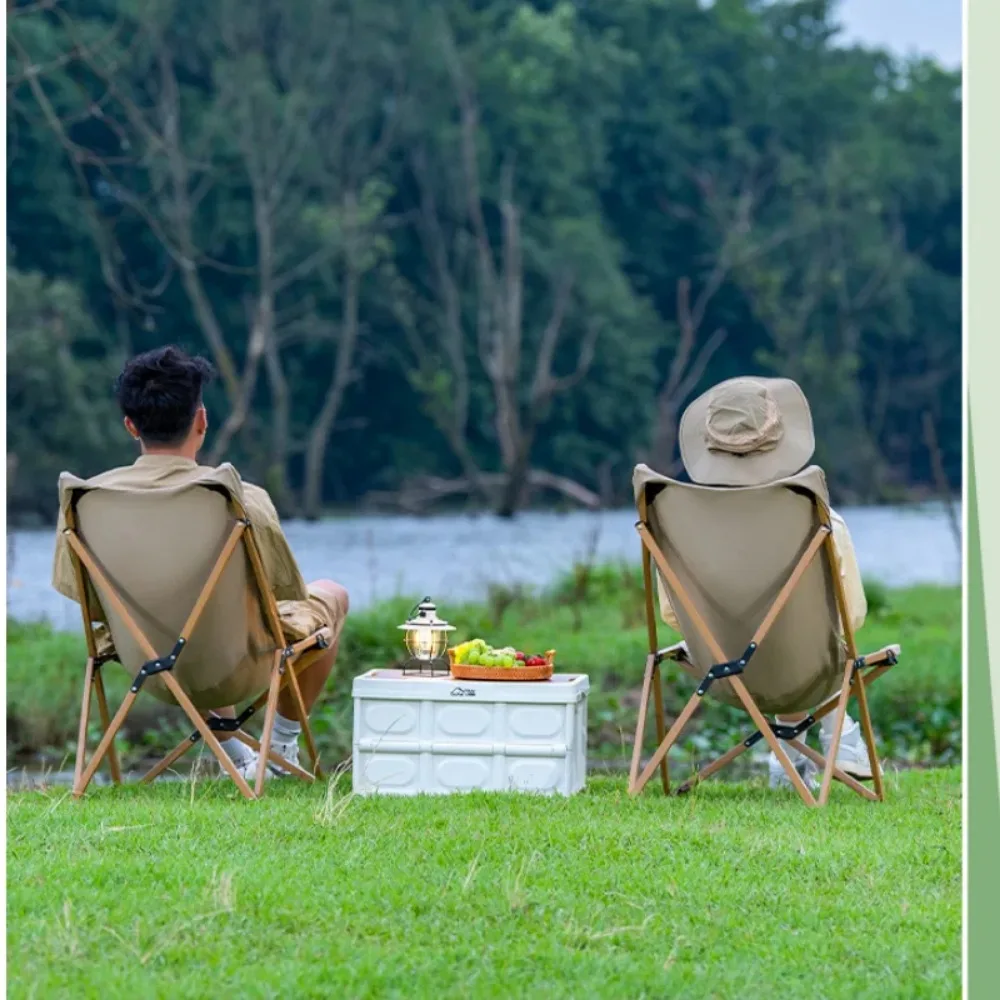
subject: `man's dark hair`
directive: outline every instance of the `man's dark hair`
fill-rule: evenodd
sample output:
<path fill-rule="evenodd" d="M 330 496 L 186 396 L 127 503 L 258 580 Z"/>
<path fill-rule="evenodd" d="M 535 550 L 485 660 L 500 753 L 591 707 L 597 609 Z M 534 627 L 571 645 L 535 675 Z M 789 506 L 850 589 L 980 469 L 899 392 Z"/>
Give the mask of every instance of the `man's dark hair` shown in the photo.
<path fill-rule="evenodd" d="M 168 346 L 146 352 L 130 359 L 115 382 L 114 391 L 123 414 L 130 418 L 144 442 L 168 447 L 180 444 L 190 431 L 195 415 L 202 402 L 202 388 L 215 378 L 215 369 L 207 359 L 191 356 L 176 346 Z"/>

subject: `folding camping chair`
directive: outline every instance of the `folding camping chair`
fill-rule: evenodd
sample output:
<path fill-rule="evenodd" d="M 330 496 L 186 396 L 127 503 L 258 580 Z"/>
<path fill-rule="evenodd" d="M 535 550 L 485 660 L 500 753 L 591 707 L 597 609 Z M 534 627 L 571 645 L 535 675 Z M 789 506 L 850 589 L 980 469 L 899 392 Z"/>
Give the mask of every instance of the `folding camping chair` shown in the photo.
<path fill-rule="evenodd" d="M 900 646 L 888 646 L 864 657 L 858 655 L 833 542 L 828 498 L 823 470 L 814 466 L 779 482 L 754 487 L 718 488 L 676 482 L 640 464 L 633 477 L 639 519 L 636 526 L 643 545 L 643 570 L 649 650 L 646 660 L 629 780 L 629 794 L 639 794 L 659 767 L 665 793 L 670 791 L 667 755 L 708 693 L 748 712 L 757 730 L 678 788 L 680 794 L 735 760 L 763 739 L 773 751 L 801 798 L 809 806 L 826 805 L 834 777 L 868 800 L 884 800 L 884 788 L 868 706 L 867 687 L 897 662 Z M 835 766 L 848 702 L 853 694 L 857 699 L 861 725 L 872 766 L 873 791 Z M 664 717 L 661 664 L 671 660 L 698 685 L 667 732 Z M 658 648 L 653 564 L 687 641 L 665 649 Z M 786 741 L 824 769 L 818 800 L 799 775 L 779 741 Z M 806 731 L 831 712 L 836 712 L 832 743 L 825 758 L 803 742 Z M 640 771 L 645 724 L 652 692 L 658 748 Z M 797 725 L 781 725 L 764 717 L 810 713 Z"/>
<path fill-rule="evenodd" d="M 183 710 L 195 729 L 140 780 L 150 783 L 202 739 L 246 799 L 262 796 L 267 766 L 259 766 L 253 791 L 220 745 L 218 734 L 234 737 L 259 752 L 261 761 L 269 761 L 307 782 L 321 775 L 317 751 L 297 677 L 334 641 L 326 626 L 298 641 L 286 641 L 274 596 L 268 586 L 261 555 L 243 504 L 241 484 L 235 471 L 226 466 L 212 472 L 213 479 L 177 487 L 138 491 L 95 485 L 65 474 L 59 479 L 66 533 L 74 566 L 88 649 L 73 790 L 74 797 L 81 798 L 105 756 L 116 785 L 123 779 L 113 743 L 142 689 Z M 312 773 L 290 763 L 270 748 L 279 692 L 286 684 L 291 690 L 311 760 Z M 109 661 L 119 661 L 134 679 L 113 719 L 109 714 L 101 668 Z M 90 763 L 86 762 L 87 728 L 94 691 L 104 732 Z M 92 623 L 107 620 L 114 643 L 114 652 L 100 652 Z M 260 742 L 241 728 L 262 706 L 266 706 Z M 222 718 L 214 710 L 254 698 L 235 718 Z"/>

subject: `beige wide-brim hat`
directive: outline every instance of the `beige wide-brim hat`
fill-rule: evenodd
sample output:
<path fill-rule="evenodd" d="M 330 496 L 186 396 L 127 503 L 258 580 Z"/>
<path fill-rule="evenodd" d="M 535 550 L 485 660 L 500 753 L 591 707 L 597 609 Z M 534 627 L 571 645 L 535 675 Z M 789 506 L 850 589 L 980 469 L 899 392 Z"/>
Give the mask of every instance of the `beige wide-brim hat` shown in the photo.
<path fill-rule="evenodd" d="M 718 384 L 691 403 L 682 416 L 679 429 L 679 447 L 684 465 L 692 481 L 703 485 L 726 486 L 755 486 L 781 479 L 799 472 L 811 460 L 815 447 L 812 419 L 807 400 L 798 385 L 792 380 L 777 378 L 739 377 Z"/>

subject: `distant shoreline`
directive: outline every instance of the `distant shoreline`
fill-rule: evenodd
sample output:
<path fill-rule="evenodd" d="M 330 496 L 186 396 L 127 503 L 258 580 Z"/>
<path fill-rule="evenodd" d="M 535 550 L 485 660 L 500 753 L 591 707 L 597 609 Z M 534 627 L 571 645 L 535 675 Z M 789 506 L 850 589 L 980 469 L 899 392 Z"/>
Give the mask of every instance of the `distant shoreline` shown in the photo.
<path fill-rule="evenodd" d="M 417 520 L 436 520 L 460 517 L 469 518 L 495 518 L 501 520 L 492 508 L 483 506 L 449 506 L 444 503 L 424 512 L 416 513 L 379 506 L 370 506 L 357 503 L 327 506 L 319 518 L 307 519 L 293 515 L 283 515 L 282 522 L 292 524 L 317 524 L 327 522 L 340 522 L 354 518 L 405 517 Z M 869 510 L 895 508 L 900 510 L 927 511 L 945 507 L 945 502 L 928 491 L 920 490 L 896 500 L 888 499 L 834 505 L 841 510 Z M 631 509 L 628 504 L 620 503 L 591 510 L 578 505 L 536 504 L 525 507 L 508 520 L 516 521 L 525 515 L 542 514 L 560 514 L 597 513 Z M 13 533 L 55 532 L 56 520 L 11 515 L 8 520 L 8 537 Z M 947 503 L 961 508 L 962 494 L 952 494 Z"/>

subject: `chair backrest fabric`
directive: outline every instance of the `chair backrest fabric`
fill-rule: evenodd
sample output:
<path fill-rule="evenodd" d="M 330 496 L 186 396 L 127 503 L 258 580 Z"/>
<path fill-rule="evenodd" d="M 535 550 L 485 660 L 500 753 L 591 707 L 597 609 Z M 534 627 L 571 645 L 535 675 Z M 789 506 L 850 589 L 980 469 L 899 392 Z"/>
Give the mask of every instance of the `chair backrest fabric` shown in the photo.
<path fill-rule="evenodd" d="M 767 485 L 742 488 L 715 488 L 676 482 L 639 465 L 634 478 L 637 500 L 645 494 L 649 529 L 694 606 L 728 657 L 735 659 L 741 655 L 821 524 L 822 510 L 829 507 L 823 470 L 813 466 L 793 477 Z M 811 562 L 741 677 L 762 712 L 777 714 L 810 710 L 840 688 L 846 659 L 828 556 L 824 546 Z M 665 588 L 694 662 L 689 672 L 700 680 L 715 661 L 679 597 L 660 574 L 659 585 Z M 741 704 L 728 681 L 719 681 L 709 692 L 728 704 Z"/>
<path fill-rule="evenodd" d="M 221 486 L 193 484 L 183 488 L 134 491 L 98 488 L 80 489 L 75 498 L 79 536 L 103 570 L 144 635 L 161 656 L 170 653 L 211 572 L 235 523 L 228 494 Z M 266 687 L 275 641 L 268 631 L 245 545 L 241 542 L 219 578 L 174 670 L 174 677 L 199 709 L 220 708 L 257 694 Z M 120 661 L 133 678 L 147 658 L 122 617 L 96 588 Z M 161 700 L 170 702 L 174 699 L 156 675 L 144 687 Z"/>

